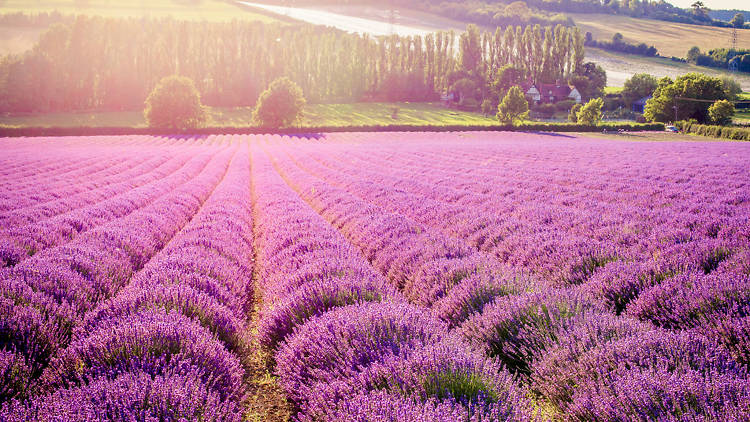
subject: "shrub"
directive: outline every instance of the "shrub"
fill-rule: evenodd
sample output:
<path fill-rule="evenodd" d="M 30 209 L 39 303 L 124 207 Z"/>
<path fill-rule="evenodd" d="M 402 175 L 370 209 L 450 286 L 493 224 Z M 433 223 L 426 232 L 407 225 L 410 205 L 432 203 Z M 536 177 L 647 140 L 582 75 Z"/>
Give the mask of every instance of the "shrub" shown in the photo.
<path fill-rule="evenodd" d="M 162 79 L 147 98 L 144 113 L 149 127 L 182 130 L 204 127 L 207 119 L 206 111 L 201 102 L 200 96 L 192 80 L 186 77 L 170 76 Z"/>
<path fill-rule="evenodd" d="M 304 414 L 299 415 L 298 419 L 303 422 L 372 421 L 386 422 L 419 421 L 449 422 L 469 420 L 468 411 L 458 403 L 446 401 L 441 402 L 436 400 L 423 401 L 417 398 L 408 397 L 383 391 L 374 391 L 356 394 L 349 400 L 340 400 L 329 404 L 315 413 L 313 417 L 308 417 Z"/>
<path fill-rule="evenodd" d="M 518 86 L 512 86 L 498 106 L 497 118 L 503 123 L 508 124 L 513 124 L 520 120 L 525 119 L 528 115 L 529 108 L 528 103 L 521 90 Z"/>
<path fill-rule="evenodd" d="M 576 115 L 577 117 L 577 123 L 584 125 L 595 125 L 601 121 L 603 101 L 602 98 L 597 98 L 589 101 L 579 109 Z"/>
<path fill-rule="evenodd" d="M 457 326 L 473 314 L 480 313 L 486 305 L 498 297 L 513 294 L 520 294 L 528 287 L 529 281 L 509 273 L 494 272 L 490 273 L 474 274 L 455 286 L 444 296 L 433 304 L 432 309 L 435 315 L 448 322 L 451 327 Z"/>
<path fill-rule="evenodd" d="M 268 350 L 275 351 L 284 339 L 288 337 L 296 327 L 300 326 L 314 316 L 321 315 L 332 309 L 349 305 L 370 302 L 379 302 L 387 298 L 393 298 L 397 294 L 387 286 L 382 286 L 374 280 L 363 280 L 356 278 L 327 278 L 309 281 L 296 289 L 289 297 L 284 298 L 270 310 L 262 313 L 258 327 L 260 343 Z"/>
<path fill-rule="evenodd" d="M 409 352 L 425 345 L 438 342 L 447 335 L 447 327 L 427 312 L 410 305 L 384 302 L 354 305 L 338 308 L 311 319 L 290 336 L 276 354 L 276 372 L 280 379 L 280 384 L 287 394 L 288 398 L 298 405 L 303 405 L 317 394 L 320 385 L 353 378 L 374 362 L 382 361 L 393 355 L 407 356 Z"/>
<path fill-rule="evenodd" d="M 577 104 L 575 100 L 564 100 L 555 104 L 555 107 L 556 111 L 563 112 L 568 112 Z"/>
<path fill-rule="evenodd" d="M 733 274 L 724 274 L 716 273 L 708 275 L 693 272 L 678 275 L 665 282 L 651 288 L 642 293 L 628 308 L 628 313 L 642 320 L 649 321 L 658 326 L 674 329 L 686 329 L 700 326 L 717 314 L 722 315 L 741 305 L 750 301 L 750 277 Z"/>
<path fill-rule="evenodd" d="M 534 111 L 542 115 L 551 117 L 555 112 L 557 107 L 553 104 L 540 104 L 535 107 L 534 106 Z"/>
<path fill-rule="evenodd" d="M 702 125 L 695 122 L 687 121 L 679 122 L 679 126 L 684 132 L 691 133 L 698 135 L 735 140 L 750 141 L 750 128 Z"/>
<path fill-rule="evenodd" d="M 709 107 L 708 112 L 710 121 L 715 124 L 720 125 L 726 125 L 731 123 L 735 110 L 733 103 L 727 100 L 720 100 L 715 102 Z"/>
<path fill-rule="evenodd" d="M 561 289 L 535 293 L 527 293 L 516 296 L 505 296 L 497 298 L 493 303 L 486 306 L 481 314 L 473 316 L 462 325 L 459 330 L 474 346 L 483 350 L 490 356 L 495 357 L 512 372 L 528 376 L 530 362 L 542 353 L 548 345 L 556 341 L 558 330 L 565 326 L 572 318 L 595 306 L 577 289 Z"/>
<path fill-rule="evenodd" d="M 572 123 L 578 123 L 578 113 L 581 109 L 584 106 L 581 104 L 576 104 L 572 106 L 568 115 L 568 121 Z"/>
<path fill-rule="evenodd" d="M 481 104 L 481 108 L 482 114 L 486 116 L 490 116 L 496 108 L 492 100 L 488 99 L 484 99 Z"/>
<path fill-rule="evenodd" d="M 742 409 L 747 412 L 750 396 L 745 378 L 747 374 L 743 367 L 722 351 L 714 343 L 695 333 L 660 330 L 649 330 L 601 345 L 584 354 L 576 365 L 571 378 L 576 387 L 570 405 L 564 409 L 571 420 L 633 420 L 644 414 L 654 420 L 701 420 L 713 416 L 729 415 Z"/>
<path fill-rule="evenodd" d="M 380 390 L 403 397 L 413 397 L 424 402 L 434 400 L 445 403 L 468 405 L 468 413 L 483 420 L 491 413 L 498 420 L 517 420 L 529 413 L 529 403 L 511 375 L 498 364 L 474 351 L 456 338 L 450 337 L 440 342 L 417 350 L 407 358 L 393 355 L 380 362 L 373 363 L 352 382 L 321 385 L 313 402 L 306 410 L 307 416 L 315 420 L 336 402 L 349 402 L 359 393 Z"/>
<path fill-rule="evenodd" d="M 209 388 L 218 393 L 223 400 L 237 400 L 243 395 L 242 380 L 244 372 L 237 358 L 219 343 L 212 333 L 178 312 L 146 311 L 122 318 L 116 322 L 99 328 L 85 338 L 73 342 L 52 361 L 42 377 L 42 384 L 51 389 L 66 388 L 82 384 L 102 376 L 114 377 L 129 372 L 146 372 L 154 376 L 163 375 L 172 370 L 184 371 L 200 379 Z"/>
<path fill-rule="evenodd" d="M 227 348 L 236 352 L 241 355 L 247 351 L 247 340 L 244 333 L 245 329 L 244 322 L 236 317 L 230 309 L 220 303 L 218 299 L 204 292 L 184 284 L 168 285 L 157 284 L 148 286 L 135 286 L 124 289 L 115 297 L 88 314 L 82 325 L 81 332 L 90 331 L 109 324 L 129 315 L 144 310 L 161 308 L 167 311 L 175 310 L 199 323 L 214 334 L 224 343 Z"/>
<path fill-rule="evenodd" d="M 535 360 L 531 367 L 531 389 L 558 407 L 563 407 L 570 401 L 575 390 L 576 381 L 573 376 L 579 359 L 586 353 L 595 348 L 639 332 L 649 331 L 649 325 L 630 318 L 618 317 L 608 313 L 587 313 L 575 318 L 571 325 L 560 330 L 557 341 Z"/>
<path fill-rule="evenodd" d="M 277 128 L 289 126 L 301 117 L 304 106 L 306 102 L 301 89 L 292 81 L 285 77 L 274 80 L 264 92 L 260 96 L 253 115 L 256 122 L 262 126 Z"/>
<path fill-rule="evenodd" d="M 112 380 L 105 377 L 97 379 L 87 385 L 69 389 L 60 389 L 49 395 L 42 395 L 27 404 L 16 402 L 10 403 L 0 411 L 0 420 L 18 422 L 25 421 L 62 420 L 172 420 L 241 421 L 241 411 L 235 403 L 222 400 L 217 393 L 208 388 L 200 379 L 190 374 L 173 374 L 155 377 L 148 373 L 136 372 L 124 374 Z"/>

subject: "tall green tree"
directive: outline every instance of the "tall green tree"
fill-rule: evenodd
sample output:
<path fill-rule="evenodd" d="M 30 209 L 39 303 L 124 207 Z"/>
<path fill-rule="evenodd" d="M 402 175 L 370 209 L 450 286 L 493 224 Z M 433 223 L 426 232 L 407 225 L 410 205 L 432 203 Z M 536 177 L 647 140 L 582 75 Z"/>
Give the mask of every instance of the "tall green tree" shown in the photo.
<path fill-rule="evenodd" d="M 513 86 L 508 92 L 498 106 L 497 119 L 504 124 L 513 124 L 527 117 L 529 112 L 528 103 L 522 91 L 518 86 Z"/>
<path fill-rule="evenodd" d="M 163 78 L 156 86 L 147 99 L 144 114 L 149 127 L 182 130 L 198 128 L 204 126 L 207 120 L 207 113 L 201 102 L 200 95 L 191 79 L 176 75 Z"/>
<path fill-rule="evenodd" d="M 261 94 L 254 112 L 254 118 L 259 125 L 266 127 L 272 127 L 277 128 L 289 126 L 300 118 L 306 101 L 299 86 L 286 77 L 282 77 L 273 81 L 265 91 Z"/>
<path fill-rule="evenodd" d="M 695 119 L 699 122 L 704 123 L 709 121 L 708 109 L 713 101 L 727 99 L 727 95 L 724 84 L 721 79 L 698 73 L 689 73 L 679 77 L 673 82 L 667 78 L 660 80 L 652 99 L 647 102 L 645 109 L 644 116 L 651 121 L 669 122 L 670 121 Z"/>
<path fill-rule="evenodd" d="M 469 24 L 466 31 L 462 33 L 459 40 L 460 56 L 461 69 L 467 72 L 471 75 L 475 76 L 479 68 L 482 58 L 482 53 L 480 33 L 479 27 L 473 24 Z"/>
<path fill-rule="evenodd" d="M 745 23 L 745 17 L 743 13 L 737 13 L 729 23 L 731 25 L 735 28 L 743 28 Z"/>
<path fill-rule="evenodd" d="M 733 103 L 727 100 L 718 100 L 711 105 L 708 110 L 709 120 L 712 123 L 718 125 L 727 125 L 732 122 L 732 118 L 735 113 L 735 108 Z"/>
<path fill-rule="evenodd" d="M 644 73 L 640 73 L 634 75 L 625 81 L 622 93 L 623 99 L 628 106 L 639 99 L 653 95 L 654 92 L 658 84 L 658 80 L 652 75 Z"/>
<path fill-rule="evenodd" d="M 604 103 L 602 98 L 597 98 L 589 101 L 578 110 L 576 114 L 577 124 L 593 126 L 597 124 L 601 121 L 602 113 L 602 107 Z"/>

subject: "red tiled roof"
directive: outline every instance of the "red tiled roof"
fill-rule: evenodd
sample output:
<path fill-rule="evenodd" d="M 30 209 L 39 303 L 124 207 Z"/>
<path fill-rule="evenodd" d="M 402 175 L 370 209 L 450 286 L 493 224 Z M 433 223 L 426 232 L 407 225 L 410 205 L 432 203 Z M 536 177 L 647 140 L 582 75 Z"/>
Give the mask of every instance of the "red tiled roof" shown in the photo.
<path fill-rule="evenodd" d="M 557 98 L 566 97 L 569 95 L 572 90 L 572 88 L 566 85 L 544 84 L 539 85 L 540 94 L 547 97 L 551 95 Z"/>

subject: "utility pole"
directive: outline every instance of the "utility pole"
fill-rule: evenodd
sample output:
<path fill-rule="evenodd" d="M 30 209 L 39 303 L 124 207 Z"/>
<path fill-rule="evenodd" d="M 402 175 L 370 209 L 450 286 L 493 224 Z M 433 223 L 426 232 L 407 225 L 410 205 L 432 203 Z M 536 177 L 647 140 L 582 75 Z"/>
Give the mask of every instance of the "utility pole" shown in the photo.
<path fill-rule="evenodd" d="M 737 48 L 737 28 L 733 26 L 732 30 L 730 47 L 727 58 L 728 58 L 728 69 L 730 72 L 734 72 L 738 71 L 738 65 L 737 61 L 732 60 L 736 54 Z"/>

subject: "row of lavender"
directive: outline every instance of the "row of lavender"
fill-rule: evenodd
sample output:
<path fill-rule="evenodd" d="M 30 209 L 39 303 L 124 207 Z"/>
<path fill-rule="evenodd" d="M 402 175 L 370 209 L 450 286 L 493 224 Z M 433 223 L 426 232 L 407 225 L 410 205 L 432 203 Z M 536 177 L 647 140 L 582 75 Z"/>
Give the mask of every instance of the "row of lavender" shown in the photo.
<path fill-rule="evenodd" d="M 3 191 L 8 199 L 4 204 L 12 208 L 0 214 L 0 266 L 12 266 L 44 249 L 68 242 L 82 232 L 128 214 L 152 202 L 167 192 L 194 177 L 207 160 L 205 156 L 188 161 L 193 155 L 200 155 L 200 146 L 169 148 L 154 140 L 154 144 L 147 155 L 143 154 L 144 146 L 111 146 L 82 142 L 85 146 L 101 153 L 109 153 L 106 158 L 98 157 L 99 161 L 111 164 L 119 157 L 137 157 L 116 165 L 102 166 L 97 164 L 94 169 L 85 166 L 72 172 L 40 172 L 32 177 L 12 173 L 4 175 L 9 187 Z M 54 163 L 60 155 L 70 159 L 71 152 L 57 146 L 45 154 L 47 160 Z M 11 159 L 21 163 L 27 159 L 21 154 L 10 154 Z M 73 159 L 79 158 L 84 152 L 71 153 Z M 82 146 L 69 146 L 77 152 Z M 147 160 L 140 157 L 153 157 Z"/>
<path fill-rule="evenodd" d="M 260 341 L 271 354 L 282 386 L 298 411 L 297 419 L 310 421 L 373 420 L 405 421 L 410 420 L 523 420 L 530 414 L 530 405 L 509 373 L 473 349 L 450 331 L 448 324 L 433 316 L 426 308 L 408 304 L 395 283 L 374 271 L 365 258 L 336 230 L 301 199 L 280 176 L 259 147 L 253 155 L 253 170 L 258 276 L 262 280 L 263 304 L 258 328 Z"/>
<path fill-rule="evenodd" d="M 240 420 L 245 371 L 241 360 L 249 355 L 245 314 L 248 307 L 252 256 L 252 224 L 249 203 L 249 158 L 246 146 L 197 148 L 192 151 L 198 163 L 193 176 L 167 188 L 138 209 L 89 229 L 63 245 L 51 247 L 2 271 L 2 360 L 1 365 L 3 406 L 0 415 L 2 420 Z"/>
<path fill-rule="evenodd" d="M 2 180 L 0 184 L 0 212 L 62 198 L 107 183 L 106 177 L 117 177 L 118 173 L 146 159 L 143 154 L 144 146 L 157 155 L 179 150 L 186 140 L 158 139 L 139 139 L 108 137 L 103 139 L 60 138 L 38 139 L 26 141 L 0 141 L 6 153 L 0 173 Z"/>
<path fill-rule="evenodd" d="M 644 211 L 626 202 L 644 203 L 646 199 L 623 198 L 608 187 L 608 181 L 600 175 L 602 190 L 588 196 L 610 197 L 606 204 L 618 203 L 618 207 L 598 207 L 594 202 L 582 207 L 579 200 L 571 203 L 566 196 L 545 195 L 544 202 L 561 217 L 547 218 L 550 236 L 572 238 L 584 227 L 590 235 L 584 241 L 589 245 L 598 245 L 595 249 L 609 251 L 607 255 L 592 256 L 583 248 L 567 248 L 549 259 L 549 266 L 568 269 L 566 282 L 581 283 L 592 277 L 588 287 L 615 311 L 620 312 L 643 290 L 651 290 L 631 306 L 628 312 L 662 326 L 677 328 L 696 326 L 705 316 L 701 310 L 707 301 L 714 301 L 708 311 L 719 311 L 741 305 L 750 270 L 748 250 L 748 180 L 741 155 L 734 160 L 723 159 L 712 163 L 713 172 L 694 179 L 688 186 L 662 192 L 677 203 L 663 210 Z M 487 188 L 488 194 L 472 203 L 464 197 L 451 201 L 434 200 L 435 190 L 424 184 L 364 170 L 362 162 L 357 162 L 356 172 L 336 173 L 323 166 L 315 166 L 316 174 L 324 174 L 337 185 L 345 185 L 350 191 L 386 209 L 412 216 L 422 223 L 458 237 L 457 232 L 466 232 L 471 226 L 461 222 L 482 220 L 470 209 L 481 200 L 485 201 L 484 215 L 502 215 L 494 221 L 496 226 L 509 216 L 503 211 L 503 200 L 493 202 L 493 183 Z M 627 241 L 621 237 L 596 236 L 600 233 L 623 233 L 634 225 L 642 225 L 638 231 L 643 237 Z M 568 208 L 579 208 L 576 212 L 587 217 L 570 226 L 570 213 L 558 212 L 560 201 L 570 203 Z M 529 233 L 545 223 L 527 218 L 521 226 L 515 218 L 515 232 Z M 521 244 L 514 242 L 519 248 L 543 255 L 532 246 L 538 238 L 530 236 Z M 696 198 L 693 191 L 681 196 L 679 191 L 688 189 L 700 192 L 712 190 L 716 198 Z M 702 287 L 683 294 L 681 300 L 667 300 L 680 294 L 679 286 L 694 284 Z M 731 181 L 718 185 L 716 178 L 723 175 L 734 175 Z M 679 273 L 683 274 L 658 288 L 650 287 Z M 548 275 L 545 267 L 531 266 L 537 274 Z M 645 214 L 643 222 L 631 220 L 639 213 Z M 406 194 L 389 186 L 395 186 L 415 193 Z M 656 193 L 647 187 L 643 189 L 650 198 Z M 500 258 L 509 255 L 490 248 Z M 680 179 L 678 168 L 670 177 Z M 697 154 L 705 155 L 707 151 L 695 151 L 693 157 Z M 644 183 L 635 179 L 630 185 Z M 684 294 L 689 294 L 692 300 L 685 300 Z M 356 177 L 367 177 L 367 183 Z M 741 317 L 747 311 L 737 310 Z M 560 159 L 554 165 L 561 167 Z M 445 174 L 436 177 L 444 179 Z"/>
<path fill-rule="evenodd" d="M 617 241 L 614 246 L 613 264 L 593 265 L 576 279 L 552 278 L 553 283 L 564 287 L 552 288 L 547 282 L 514 280 L 477 249 L 487 250 L 456 234 L 446 223 L 472 222 L 471 214 L 461 214 L 462 197 L 478 200 L 456 188 L 442 201 L 415 193 L 403 194 L 409 179 L 395 180 L 379 155 L 390 154 L 388 162 L 397 161 L 395 152 L 403 152 L 403 145 L 384 147 L 359 139 L 339 149 L 328 144 L 283 139 L 269 143 L 279 170 L 300 195 L 361 251 L 368 260 L 412 302 L 432 307 L 434 313 L 453 325 L 462 338 L 504 364 L 532 394 L 540 408 L 576 421 L 693 417 L 745 420 L 750 410 L 750 391 L 747 386 L 745 312 L 748 297 L 748 277 L 737 264 L 747 249 L 747 181 L 742 179 L 747 153 L 740 148 L 731 153 L 745 153 L 745 159 L 724 159 L 718 167 L 736 176 L 729 193 L 716 186 L 717 203 L 699 207 L 660 189 L 636 200 L 648 204 L 676 201 L 674 209 L 663 210 L 653 233 L 666 257 L 627 254 L 630 244 Z M 541 213 L 553 221 L 558 207 L 577 208 L 618 202 L 608 197 L 606 174 L 598 174 L 598 192 L 586 194 L 599 199 L 579 205 L 563 192 L 529 200 L 548 200 L 551 211 Z M 580 149 L 582 144 L 554 144 L 533 139 L 520 149 L 552 149 L 554 167 L 566 167 L 565 149 Z M 419 187 L 448 180 L 463 181 L 457 174 L 472 174 L 473 166 L 465 164 L 450 175 L 416 171 L 411 177 L 432 180 Z M 445 142 L 417 144 L 418 153 L 431 150 L 451 166 L 449 148 L 457 146 L 455 138 Z M 544 231 L 555 241 L 571 234 L 575 228 L 586 234 L 592 225 L 580 229 L 578 224 L 549 225 Z M 614 314 L 622 310 L 606 293 L 617 289 L 637 300 L 622 317 Z M 670 239 L 668 223 L 693 229 L 678 240 Z M 622 154 L 627 145 L 585 144 L 596 153 L 598 148 Z M 484 199 L 492 204 L 494 183 L 481 181 Z M 349 171 L 336 173 L 337 161 L 354 161 Z M 613 272 L 616 266 L 643 268 L 644 273 Z M 482 212 L 500 222 L 504 214 L 490 207 Z M 685 183 L 707 188 L 699 173 Z M 687 218 L 685 210 L 695 213 L 696 208 L 709 214 L 702 218 Z M 672 144 L 653 159 L 670 158 L 669 148 L 686 147 Z M 610 234 L 623 229 L 602 217 Z M 644 215 L 626 208 L 618 218 Z M 573 164 L 565 181 L 571 184 L 577 167 Z M 524 263 L 537 276 L 551 274 Z M 533 230 L 516 220 L 514 231 Z M 374 157 L 368 166 L 351 158 Z M 645 173 L 653 163 L 645 161 L 637 170 Z M 609 240 L 604 231 L 595 234 L 601 243 Z M 723 153 L 721 144 L 709 148 L 710 153 Z M 687 158 L 700 162 L 705 150 Z M 691 332 L 664 329 L 703 327 Z M 492 153 L 492 145 L 484 144 L 482 154 Z M 546 268 L 566 265 L 558 259 Z M 446 303 L 459 309 L 446 313 Z M 424 215 L 443 216 L 438 222 Z M 428 160 L 426 168 L 441 166 Z M 647 221 L 633 221 L 631 225 L 646 225 Z M 672 155 L 684 155 L 684 151 L 674 149 Z M 472 150 L 462 145 L 461 154 Z M 711 221 L 721 223 L 709 230 Z M 502 155 L 514 152 L 500 148 Z M 562 216 L 572 215 L 563 208 Z"/>

